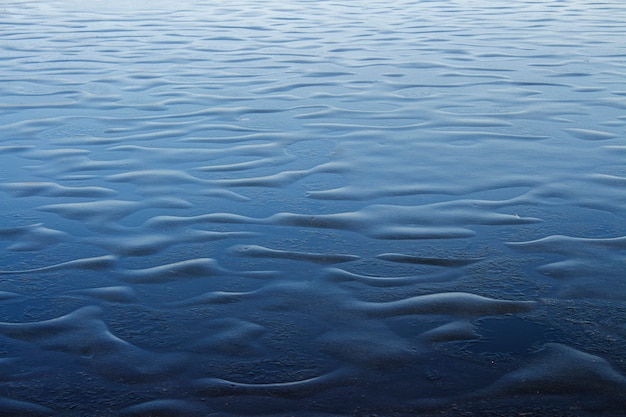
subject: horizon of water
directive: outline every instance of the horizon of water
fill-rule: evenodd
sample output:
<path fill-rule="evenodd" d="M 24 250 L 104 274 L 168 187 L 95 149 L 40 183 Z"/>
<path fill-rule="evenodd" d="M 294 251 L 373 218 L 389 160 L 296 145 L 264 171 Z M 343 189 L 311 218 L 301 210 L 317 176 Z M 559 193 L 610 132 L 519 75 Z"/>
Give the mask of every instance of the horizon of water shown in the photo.
<path fill-rule="evenodd" d="M 620 416 L 626 409 L 626 221 L 626 29 L 626 5 L 616 0 L 593 3 L 578 1 L 304 1 L 39 1 L 6 1 L 0 7 L 0 157 L 0 414 L 4 416 L 210 416 L 505 416 Z"/>

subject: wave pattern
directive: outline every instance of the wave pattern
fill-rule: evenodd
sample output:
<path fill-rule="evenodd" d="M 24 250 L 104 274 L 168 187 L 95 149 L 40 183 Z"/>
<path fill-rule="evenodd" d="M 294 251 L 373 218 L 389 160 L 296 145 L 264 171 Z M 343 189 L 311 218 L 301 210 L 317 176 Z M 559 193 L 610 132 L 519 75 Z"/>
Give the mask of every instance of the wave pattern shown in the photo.
<path fill-rule="evenodd" d="M 0 214 L 0 415 L 33 416 L 381 415 L 406 416 L 511 415 L 616 416 L 626 408 L 626 284 L 624 280 L 626 237 L 625 5 L 619 1 L 590 2 L 483 1 L 254 1 L 39 1 L 2 3 L 0 73 Z"/>

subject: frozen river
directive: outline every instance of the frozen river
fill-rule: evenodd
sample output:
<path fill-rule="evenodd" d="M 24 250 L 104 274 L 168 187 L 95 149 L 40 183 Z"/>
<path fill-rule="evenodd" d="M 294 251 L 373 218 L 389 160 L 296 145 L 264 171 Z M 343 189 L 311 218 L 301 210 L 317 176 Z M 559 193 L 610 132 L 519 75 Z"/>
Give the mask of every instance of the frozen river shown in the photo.
<path fill-rule="evenodd" d="M 386 416 L 622 416 L 626 408 L 626 4 L 621 1 L 400 0 L 140 1 L 6 0 L 0 6 L 0 416 Z"/>

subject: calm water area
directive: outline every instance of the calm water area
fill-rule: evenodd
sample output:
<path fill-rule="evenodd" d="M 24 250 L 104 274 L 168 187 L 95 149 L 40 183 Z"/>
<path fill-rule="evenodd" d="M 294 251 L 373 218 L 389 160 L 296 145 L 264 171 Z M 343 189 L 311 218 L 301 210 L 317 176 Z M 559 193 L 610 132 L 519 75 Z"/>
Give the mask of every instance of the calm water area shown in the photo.
<path fill-rule="evenodd" d="M 0 4 L 0 416 L 239 416 L 298 417 L 626 416 L 626 3 L 620 0 L 484 0 L 282 0 L 109 0 L 4 0 Z"/>

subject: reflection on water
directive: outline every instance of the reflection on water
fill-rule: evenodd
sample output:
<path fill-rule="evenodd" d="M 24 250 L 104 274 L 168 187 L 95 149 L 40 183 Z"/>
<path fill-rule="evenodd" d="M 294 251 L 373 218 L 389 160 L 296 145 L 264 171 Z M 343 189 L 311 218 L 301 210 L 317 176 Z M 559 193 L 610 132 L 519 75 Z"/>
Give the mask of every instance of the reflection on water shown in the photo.
<path fill-rule="evenodd" d="M 4 2 L 1 21 L 0 232 L 0 415 L 118 416 L 295 415 L 305 416 L 618 415 L 626 408 L 625 252 L 626 248 L 625 33 L 626 7 L 619 2 L 447 1 L 281 2 L 238 2 Z"/>

